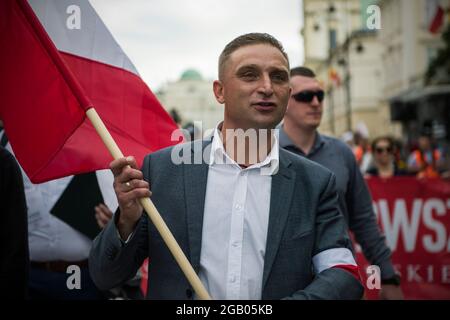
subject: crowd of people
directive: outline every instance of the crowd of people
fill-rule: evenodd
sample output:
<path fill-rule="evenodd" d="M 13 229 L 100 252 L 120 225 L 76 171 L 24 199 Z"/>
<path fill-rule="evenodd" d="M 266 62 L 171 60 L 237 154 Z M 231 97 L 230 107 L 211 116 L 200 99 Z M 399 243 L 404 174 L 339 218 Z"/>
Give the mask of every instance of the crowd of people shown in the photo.
<path fill-rule="evenodd" d="M 379 136 L 375 138 L 370 142 L 368 138 L 357 132 L 353 134 L 346 134 L 344 139 L 352 149 L 357 162 L 363 174 L 367 177 L 375 176 L 385 178 L 396 176 L 414 176 L 418 178 L 449 178 L 448 155 L 444 147 L 435 142 L 431 128 L 424 127 L 421 131 L 417 140 L 407 144 L 403 144 L 402 141 L 391 136 Z"/>

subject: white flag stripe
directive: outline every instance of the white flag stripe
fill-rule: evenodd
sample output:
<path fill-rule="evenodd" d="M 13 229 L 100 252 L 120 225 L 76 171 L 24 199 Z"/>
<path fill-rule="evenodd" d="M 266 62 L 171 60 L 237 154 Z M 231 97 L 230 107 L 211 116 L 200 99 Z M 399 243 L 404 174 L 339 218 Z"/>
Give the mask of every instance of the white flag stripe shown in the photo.
<path fill-rule="evenodd" d="M 133 73 L 139 75 L 136 69 L 97 14 L 95 10 L 87 0 L 29 0 L 30 5 L 58 50 L 64 52 L 124 69 Z M 79 13 L 72 10 L 75 8 L 70 6 L 76 6 L 80 8 Z M 79 22 L 79 29 L 73 27 L 76 23 L 74 22 Z"/>
<path fill-rule="evenodd" d="M 113 213 L 117 210 L 118 206 L 118 202 L 113 187 L 114 177 L 110 169 L 106 169 L 104 170 L 100 170 L 96 171 L 96 174 L 99 186 L 101 192 L 103 197 L 104 203 Z"/>
<path fill-rule="evenodd" d="M 346 248 L 335 248 L 331 249 L 325 250 L 317 254 L 313 258 L 313 262 L 314 272 L 317 274 L 321 272 L 326 269 L 336 266 L 341 265 L 352 265 L 357 266 L 356 262 L 351 251 Z"/>

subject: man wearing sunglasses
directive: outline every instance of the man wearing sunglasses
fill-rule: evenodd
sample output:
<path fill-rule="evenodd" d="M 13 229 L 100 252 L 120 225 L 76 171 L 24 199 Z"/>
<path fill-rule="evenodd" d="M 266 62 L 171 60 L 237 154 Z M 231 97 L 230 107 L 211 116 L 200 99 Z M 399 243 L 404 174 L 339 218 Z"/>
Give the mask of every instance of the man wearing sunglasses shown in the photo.
<path fill-rule="evenodd" d="M 356 240 L 361 246 L 364 254 L 370 263 L 380 267 L 382 288 L 380 295 L 381 299 L 402 299 L 403 295 L 399 285 L 400 279 L 393 267 L 391 260 L 391 252 L 385 243 L 385 239 L 378 227 L 372 207 L 372 200 L 368 189 L 351 151 L 346 144 L 337 139 L 322 135 L 317 130 L 321 121 L 323 110 L 323 102 L 325 95 L 321 85 L 312 70 L 304 67 L 298 67 L 291 70 L 291 77 L 290 81 L 292 90 L 283 124 L 280 128 L 280 146 L 294 153 L 316 162 L 331 170 L 336 176 L 336 180 L 339 197 L 339 206 L 346 219 L 349 229 L 354 233 Z"/>

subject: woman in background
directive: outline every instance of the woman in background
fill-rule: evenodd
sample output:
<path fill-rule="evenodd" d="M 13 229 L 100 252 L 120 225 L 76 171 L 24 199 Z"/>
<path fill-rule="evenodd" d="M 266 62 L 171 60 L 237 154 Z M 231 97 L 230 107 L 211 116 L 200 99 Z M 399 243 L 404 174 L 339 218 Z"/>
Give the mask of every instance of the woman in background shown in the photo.
<path fill-rule="evenodd" d="M 391 138 L 386 136 L 384 137 L 378 137 L 372 141 L 372 150 L 374 162 L 374 167 L 370 168 L 366 173 L 370 176 L 375 176 L 383 178 L 389 178 L 395 176 L 400 176 L 408 174 L 406 171 L 398 168 L 395 163 L 394 158 L 394 140 Z"/>

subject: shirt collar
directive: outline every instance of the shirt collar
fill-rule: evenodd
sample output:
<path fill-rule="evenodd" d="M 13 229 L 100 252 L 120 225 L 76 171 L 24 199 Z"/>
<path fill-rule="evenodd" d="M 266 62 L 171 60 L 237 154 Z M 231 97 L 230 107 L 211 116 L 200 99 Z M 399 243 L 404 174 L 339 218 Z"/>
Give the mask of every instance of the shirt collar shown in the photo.
<path fill-rule="evenodd" d="M 292 140 L 289 137 L 284 130 L 283 124 L 278 127 L 279 131 L 279 143 L 280 147 L 285 148 L 293 148 L 304 154 L 304 152 L 296 146 Z M 325 140 L 324 139 L 320 133 L 316 131 L 316 134 L 313 146 L 310 151 L 308 155 L 315 153 L 318 150 L 325 144 Z"/>
<path fill-rule="evenodd" d="M 278 130 L 275 130 L 275 132 L 272 146 L 271 151 L 263 161 L 250 166 L 244 169 L 241 168 L 226 152 L 223 145 L 221 130 L 222 126 L 222 121 L 215 127 L 211 147 L 211 152 L 209 162 L 210 166 L 217 164 L 226 164 L 234 166 L 241 170 L 245 170 L 260 169 L 261 175 L 273 175 L 278 172 L 279 164 L 279 144 L 277 134 Z"/>

